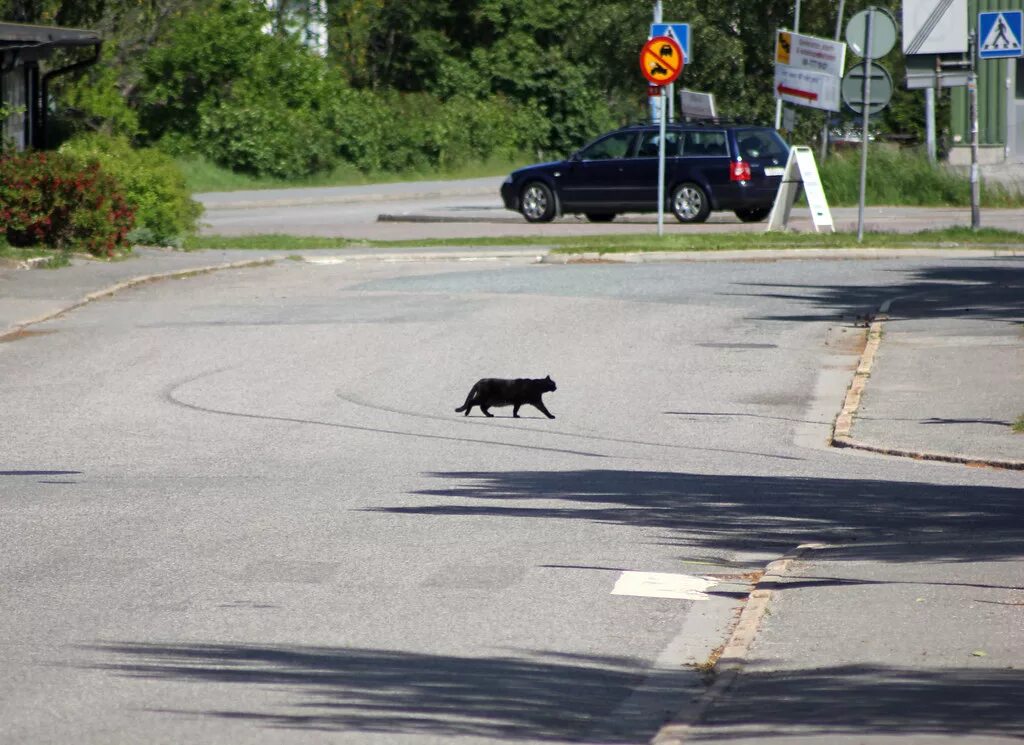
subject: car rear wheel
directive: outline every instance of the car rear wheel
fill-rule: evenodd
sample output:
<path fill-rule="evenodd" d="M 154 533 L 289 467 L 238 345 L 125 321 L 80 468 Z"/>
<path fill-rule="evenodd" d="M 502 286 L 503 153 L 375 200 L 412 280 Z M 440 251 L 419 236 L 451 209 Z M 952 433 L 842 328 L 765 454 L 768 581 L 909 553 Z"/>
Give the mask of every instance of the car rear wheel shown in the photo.
<path fill-rule="evenodd" d="M 551 189 L 544 183 L 536 181 L 527 184 L 522 191 L 520 201 L 520 211 L 528 222 L 549 222 L 555 217 L 555 200 Z"/>
<path fill-rule="evenodd" d="M 759 207 L 757 208 L 746 208 L 738 209 L 734 211 L 737 217 L 744 222 L 758 222 L 763 220 L 770 214 L 771 208 L 767 207 Z"/>
<path fill-rule="evenodd" d="M 585 213 L 588 221 L 595 223 L 605 223 L 613 221 L 616 216 L 616 213 Z"/>
<path fill-rule="evenodd" d="M 702 187 L 695 183 L 687 182 L 676 187 L 672 193 L 671 208 L 677 220 L 683 223 L 703 223 L 708 217 L 711 210 L 710 200 Z"/>

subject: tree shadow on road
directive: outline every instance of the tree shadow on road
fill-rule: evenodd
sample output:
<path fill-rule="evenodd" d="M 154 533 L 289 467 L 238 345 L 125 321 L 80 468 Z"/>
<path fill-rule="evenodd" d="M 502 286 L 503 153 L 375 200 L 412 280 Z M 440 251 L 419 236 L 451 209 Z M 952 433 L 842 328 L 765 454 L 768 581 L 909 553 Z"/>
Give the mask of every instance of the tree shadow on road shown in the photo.
<path fill-rule="evenodd" d="M 888 285 L 873 283 L 861 285 L 776 285 L 764 283 L 748 284 L 759 297 L 771 297 L 810 304 L 818 312 L 772 316 L 766 320 L 803 321 L 867 320 L 886 300 L 894 300 L 888 314 L 893 321 L 935 318 L 967 318 L 1024 324 L 1024 258 L 999 258 L 1000 266 L 979 266 L 976 259 L 947 260 L 940 265 L 910 270 L 897 268 L 891 271 L 904 276 L 900 282 Z"/>
<path fill-rule="evenodd" d="M 567 741 L 585 736 L 587 742 L 615 744 L 647 741 L 683 699 L 688 685 L 692 696 L 701 686 L 695 673 L 657 672 L 651 675 L 640 662 L 626 659 L 538 652 L 524 657 L 465 657 L 384 650 L 286 645 L 104 643 L 84 648 L 105 658 L 91 667 L 134 678 L 225 685 L 263 686 L 281 695 L 280 704 L 247 707 L 198 710 L 158 709 L 166 713 L 240 720 L 268 728 L 401 734 L 451 738 L 466 736 L 510 740 Z M 670 711 L 619 710 L 613 721 L 608 715 L 646 678 L 646 694 L 671 705 Z M 229 700 L 244 700 L 244 694 Z"/>
<path fill-rule="evenodd" d="M 943 736 L 954 737 L 981 736 L 1024 738 L 1024 675 L 1018 670 L 1001 670 L 960 668 L 927 670 L 871 665 L 847 665 L 832 667 L 769 672 L 745 669 L 723 706 L 712 707 L 691 742 L 739 739 L 792 741 L 799 736 L 823 738 L 847 736 Z"/>
<path fill-rule="evenodd" d="M 89 667 L 136 679 L 209 684 L 216 700 L 244 701 L 253 691 L 234 692 L 224 686 L 261 686 L 260 705 L 198 709 L 152 708 L 151 712 L 232 720 L 271 729 L 413 735 L 447 738 L 474 737 L 513 741 L 583 741 L 611 745 L 646 742 L 674 708 L 660 710 L 657 715 L 620 709 L 608 716 L 645 674 L 632 660 L 540 653 L 528 658 L 476 658 L 382 650 L 282 645 L 106 643 L 85 648 L 105 659 Z M 848 665 L 777 672 L 746 669 L 727 698 L 707 712 L 692 741 L 727 740 L 743 737 L 791 739 L 796 736 L 945 735 L 1024 736 L 1024 679 L 1019 671 L 963 668 L 925 670 L 873 665 Z M 672 673 L 647 676 L 649 693 L 682 705 L 685 696 Z M 692 687 L 685 695 L 696 696 L 700 689 Z M 278 697 L 279 703 L 268 703 L 268 695 Z"/>
<path fill-rule="evenodd" d="M 842 557 L 849 560 L 868 559 L 893 562 L 1007 560 L 1024 556 L 1024 489 L 873 480 L 697 474 L 595 469 L 564 471 L 433 472 L 440 486 L 416 494 L 440 499 L 434 504 L 382 506 L 373 510 L 401 514 L 580 520 L 660 530 L 657 540 L 693 549 L 733 552 L 785 552 L 807 542 L 846 543 Z"/>

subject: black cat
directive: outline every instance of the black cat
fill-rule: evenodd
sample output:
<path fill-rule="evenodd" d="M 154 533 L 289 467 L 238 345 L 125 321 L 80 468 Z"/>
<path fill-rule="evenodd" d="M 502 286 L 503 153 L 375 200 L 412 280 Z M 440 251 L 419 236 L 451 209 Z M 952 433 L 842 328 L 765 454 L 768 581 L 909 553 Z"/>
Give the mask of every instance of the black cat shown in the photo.
<path fill-rule="evenodd" d="M 529 404 L 535 407 L 551 420 L 555 418 L 544 405 L 541 398 L 543 393 L 557 390 L 555 382 L 548 376 L 543 379 L 503 379 L 487 378 L 479 380 L 471 389 L 464 404 L 455 410 L 468 416 L 473 406 L 478 406 L 485 416 L 492 417 L 488 410 L 491 407 L 513 406 L 513 417 L 519 418 L 518 412 L 521 406 Z"/>

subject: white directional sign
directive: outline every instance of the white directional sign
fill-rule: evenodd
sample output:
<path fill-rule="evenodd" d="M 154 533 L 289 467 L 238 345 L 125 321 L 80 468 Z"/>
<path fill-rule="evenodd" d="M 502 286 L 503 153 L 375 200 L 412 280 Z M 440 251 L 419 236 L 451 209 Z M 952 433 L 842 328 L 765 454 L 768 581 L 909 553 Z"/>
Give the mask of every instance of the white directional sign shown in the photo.
<path fill-rule="evenodd" d="M 979 59 L 992 59 L 1024 56 L 1022 48 L 1022 19 L 1024 19 L 1024 12 L 1019 11 L 1000 11 L 979 13 L 978 25 L 980 45 L 978 51 Z"/>
<path fill-rule="evenodd" d="M 903 0 L 902 7 L 903 52 L 908 55 L 929 54 L 964 53 L 968 50 L 968 0 Z"/>
<path fill-rule="evenodd" d="M 819 109 L 835 111 L 840 111 L 840 81 L 844 68 L 846 45 L 841 42 L 780 30 L 777 34 L 775 76 L 774 86 L 776 97 L 788 102 Z"/>

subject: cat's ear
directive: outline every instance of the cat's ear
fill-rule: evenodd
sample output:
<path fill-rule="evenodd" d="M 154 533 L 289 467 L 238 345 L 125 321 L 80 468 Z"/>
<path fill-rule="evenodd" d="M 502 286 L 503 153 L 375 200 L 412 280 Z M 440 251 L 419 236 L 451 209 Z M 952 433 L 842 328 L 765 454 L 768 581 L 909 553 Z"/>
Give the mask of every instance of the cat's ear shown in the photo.
<path fill-rule="evenodd" d="M 546 380 L 549 381 L 551 381 L 550 375 L 548 375 L 547 377 L 546 375 Z"/>

